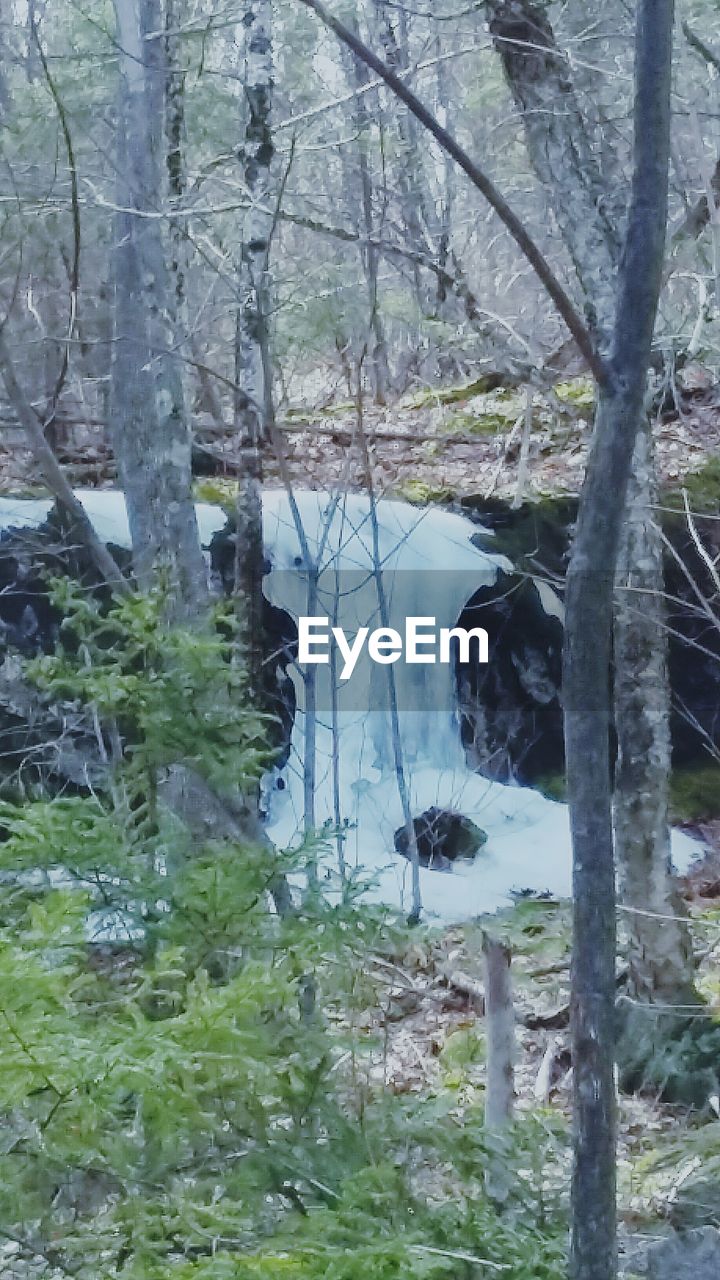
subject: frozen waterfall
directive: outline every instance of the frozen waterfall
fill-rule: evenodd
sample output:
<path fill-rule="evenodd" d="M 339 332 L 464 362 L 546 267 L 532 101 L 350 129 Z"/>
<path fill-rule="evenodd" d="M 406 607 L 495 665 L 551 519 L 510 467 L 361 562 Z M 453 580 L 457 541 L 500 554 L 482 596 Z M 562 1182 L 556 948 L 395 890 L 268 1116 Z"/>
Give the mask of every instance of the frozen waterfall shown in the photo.
<path fill-rule="evenodd" d="M 415 815 L 433 806 L 462 812 L 487 833 L 488 841 L 473 863 L 455 863 L 451 872 L 420 869 L 425 917 L 451 922 L 496 909 L 506 903 L 511 890 L 527 889 L 569 896 L 571 861 L 567 808 L 530 789 L 489 781 L 466 767 L 457 718 L 452 664 L 376 666 L 365 655 L 348 681 L 339 683 L 334 665 L 314 667 L 315 724 L 315 826 L 343 830 L 342 848 L 347 867 L 360 869 L 374 877 L 373 896 L 402 910 L 410 906 L 410 864 L 393 849 L 393 835 L 403 822 L 390 734 L 388 672 L 394 680 L 399 714 L 401 750 Z M 382 625 L 376 568 L 381 570 L 388 624 L 402 633 L 407 616 L 432 616 L 439 627 L 454 627 L 473 593 L 513 566 L 492 549 L 492 536 L 461 516 L 387 500 L 377 502 L 375 529 L 368 496 L 297 492 L 292 502 L 282 489 L 264 493 L 265 546 L 270 566 L 265 588 L 268 599 L 294 618 L 321 614 L 353 636 L 358 627 Z M 290 756 L 283 773 L 284 786 L 268 788 L 268 831 L 278 846 L 289 846 L 302 838 L 304 823 L 305 682 L 296 667 L 292 672 L 297 701 Z M 103 540 L 128 548 L 129 531 L 122 493 L 81 489 L 78 495 Z M 52 507 L 51 501 L 2 498 L 0 502 L 0 530 L 42 525 Z M 204 546 L 226 526 L 222 508 L 198 503 L 198 517 Z M 680 833 L 672 835 L 675 863 L 683 868 L 698 852 L 698 845 Z M 558 599 L 541 584 L 540 596 L 544 609 L 557 610 Z M 334 868 L 335 838 L 328 838 L 327 868 Z"/>

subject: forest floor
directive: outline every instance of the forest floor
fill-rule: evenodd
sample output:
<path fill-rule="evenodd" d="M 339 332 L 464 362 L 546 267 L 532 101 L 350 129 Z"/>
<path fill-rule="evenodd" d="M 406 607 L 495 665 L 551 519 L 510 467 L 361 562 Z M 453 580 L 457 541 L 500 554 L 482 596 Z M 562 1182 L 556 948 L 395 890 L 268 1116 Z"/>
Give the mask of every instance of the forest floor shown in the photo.
<path fill-rule="evenodd" d="M 550 1122 L 570 1123 L 569 1010 L 570 910 L 568 904 L 527 897 L 491 920 L 420 932 L 401 955 L 377 959 L 376 978 L 383 996 L 361 1014 L 354 1030 L 374 1035 L 377 1047 L 368 1069 L 368 1084 L 417 1097 L 454 1091 L 459 1122 L 468 1108 L 482 1101 L 485 1073 L 482 956 L 482 933 L 485 926 L 511 947 L 517 1032 L 516 1089 L 518 1111 L 544 1114 Z M 695 1190 L 701 1173 L 704 1199 L 710 1179 L 710 1199 L 720 1221 L 719 1101 L 710 1099 L 704 1113 L 666 1104 L 651 1095 L 619 1096 L 619 1196 L 622 1247 L 627 1269 L 635 1271 L 629 1260 L 642 1253 L 650 1240 L 676 1226 L 696 1224 Z M 717 978 L 720 955 L 720 860 L 715 856 L 680 882 L 691 917 L 694 946 L 702 956 L 697 980 L 712 1013 L 720 1012 L 720 989 Z"/>
<path fill-rule="evenodd" d="M 514 499 L 579 492 L 592 416 L 592 390 L 582 378 L 558 385 L 550 397 L 530 389 L 482 391 L 476 385 L 410 394 L 388 407 L 365 405 L 362 420 L 376 492 L 423 503 L 448 501 L 473 496 Z M 418 930 L 401 953 L 377 955 L 371 977 L 374 998 L 356 1001 L 353 1030 L 373 1045 L 362 1061 L 365 1088 L 418 1099 L 450 1091 L 459 1116 L 482 1101 L 485 1074 L 482 957 L 482 920 L 451 928 Z M 570 1117 L 569 1012 L 570 917 L 567 904 L 527 897 L 493 920 L 491 926 L 512 948 L 517 1030 L 516 1090 L 519 1113 L 535 1110 L 566 1123 Z M 720 1218 L 720 1104 L 710 1098 L 705 1113 L 695 1114 L 646 1095 L 620 1098 L 619 1169 L 622 1240 L 626 1257 L 642 1249 L 648 1239 L 688 1219 L 687 1192 L 701 1173 L 715 1179 L 718 1222 Z M 297 487 L 360 489 L 367 483 L 356 410 L 347 403 L 322 409 L 290 411 L 280 423 L 287 445 L 286 472 Z M 660 417 L 655 428 L 660 481 L 666 490 L 681 489 L 688 476 L 702 472 L 720 451 L 720 390 L 699 370 L 687 370 L 676 410 Z M 720 820 L 691 828 L 715 851 L 680 882 L 690 912 L 696 951 L 702 956 L 698 980 L 711 1012 L 720 1013 Z M 107 448 L 88 436 L 67 446 L 64 459 L 74 484 L 100 488 L 114 483 L 112 462 Z M 0 493 L 37 492 L 37 471 L 30 454 L 8 439 L 0 447 Z M 198 480 L 198 497 L 227 498 L 237 460 L 232 437 L 207 436 L 215 474 Z M 269 457 L 268 482 L 281 483 L 281 467 Z"/>
<path fill-rule="evenodd" d="M 481 382 L 409 392 L 385 407 L 366 402 L 362 410 L 362 428 L 377 494 L 405 498 L 419 503 L 446 502 L 471 496 L 510 499 L 579 493 L 587 451 L 594 402 L 590 380 L 577 376 L 543 391 L 531 387 L 484 389 Z M 318 408 L 290 407 L 278 416 L 279 437 L 284 441 L 283 468 L 269 445 L 265 462 L 267 483 L 282 484 L 284 474 L 299 488 L 359 490 L 366 486 L 367 470 L 359 440 L 358 411 L 350 402 L 338 402 Z M 689 473 L 698 472 L 720 449 L 720 388 L 701 365 L 685 368 L 655 428 L 659 477 L 664 489 L 679 487 Z M 58 451 L 74 484 L 85 487 L 106 487 L 116 482 L 111 452 L 97 430 L 75 426 L 65 434 Z M 220 433 L 202 414 L 196 422 L 196 456 L 199 470 L 208 475 L 199 481 L 200 497 L 227 496 L 240 463 L 232 432 Z M 11 431 L 0 442 L 0 494 L 38 491 L 37 467 L 19 432 Z"/>
<path fill-rule="evenodd" d="M 593 404 L 592 387 L 586 379 L 578 378 L 557 384 L 551 394 L 528 388 L 479 392 L 476 384 L 408 394 L 388 407 L 364 406 L 362 428 L 367 444 L 376 492 L 422 503 L 474 496 L 518 499 L 579 492 L 589 444 Z M 288 473 L 295 484 L 306 487 L 363 489 L 367 477 L 361 449 L 357 448 L 358 414 L 349 403 L 316 413 L 292 412 L 283 423 Z M 699 366 L 686 372 L 675 404 L 656 421 L 655 432 L 659 478 L 662 488 L 678 487 L 688 473 L 698 472 L 720 447 L 720 390 Z M 268 474 L 279 478 L 277 464 L 268 459 Z"/>

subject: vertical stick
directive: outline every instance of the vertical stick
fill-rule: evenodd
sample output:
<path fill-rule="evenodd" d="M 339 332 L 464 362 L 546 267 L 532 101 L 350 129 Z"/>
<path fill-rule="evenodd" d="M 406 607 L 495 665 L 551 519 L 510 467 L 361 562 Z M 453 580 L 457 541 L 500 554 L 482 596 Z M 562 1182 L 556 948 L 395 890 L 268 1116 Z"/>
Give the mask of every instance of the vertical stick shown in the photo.
<path fill-rule="evenodd" d="M 487 1080 L 485 1110 L 485 1128 L 496 1130 L 507 1127 L 512 1120 L 514 1101 L 514 1073 L 515 1039 L 514 1013 L 510 972 L 511 953 L 508 947 L 484 933 L 483 938 L 483 950 L 485 966 L 485 999 L 487 1038 Z"/>

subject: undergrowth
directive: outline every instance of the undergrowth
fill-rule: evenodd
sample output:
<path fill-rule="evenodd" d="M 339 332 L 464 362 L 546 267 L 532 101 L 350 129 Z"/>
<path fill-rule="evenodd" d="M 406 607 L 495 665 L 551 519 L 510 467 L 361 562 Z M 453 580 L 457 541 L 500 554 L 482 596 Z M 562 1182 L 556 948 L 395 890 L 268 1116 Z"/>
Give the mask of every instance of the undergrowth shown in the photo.
<path fill-rule="evenodd" d="M 479 1102 L 464 1107 L 451 1077 L 458 1064 L 448 1056 L 447 1081 L 419 1096 L 397 1096 L 373 1075 L 368 1064 L 378 1044 L 358 1011 L 379 1004 L 371 957 L 398 955 L 410 942 L 404 924 L 365 901 L 361 882 L 338 894 L 320 844 L 284 853 L 238 832 L 210 838 L 166 802 L 166 784 L 180 771 L 214 803 L 238 813 L 268 762 L 267 722 L 248 707 L 230 616 L 221 611 L 204 631 L 167 627 L 160 597 L 136 597 L 105 609 L 64 586 L 59 604 L 67 619 L 59 652 L 31 663 L 27 673 L 49 700 L 69 700 L 88 717 L 104 767 L 103 784 L 58 797 L 36 796 L 2 805 L 0 857 L 0 1108 L 0 1236 L 4 1259 L 87 1280 L 402 1280 L 406 1277 L 471 1278 L 500 1267 L 509 1280 L 556 1280 L 563 1274 L 566 1230 L 564 1127 L 544 1114 L 530 1115 L 500 1139 L 485 1133 Z M 270 891 L 280 876 L 301 879 L 308 857 L 320 862 L 322 891 L 299 897 L 285 915 L 274 910 Z M 499 1159 L 508 1171 L 508 1194 L 500 1204 L 485 1191 L 487 1161 Z"/>

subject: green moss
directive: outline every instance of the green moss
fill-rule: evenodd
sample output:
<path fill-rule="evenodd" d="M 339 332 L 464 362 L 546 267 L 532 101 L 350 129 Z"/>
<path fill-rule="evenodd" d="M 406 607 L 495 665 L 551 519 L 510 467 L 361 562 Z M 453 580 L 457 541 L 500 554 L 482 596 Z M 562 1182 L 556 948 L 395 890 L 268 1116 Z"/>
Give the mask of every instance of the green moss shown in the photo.
<path fill-rule="evenodd" d="M 595 390 L 593 380 L 587 377 L 578 377 L 554 384 L 554 393 L 561 402 L 567 403 L 579 408 L 593 410 L 595 400 Z"/>
<path fill-rule="evenodd" d="M 498 411 L 497 408 L 486 412 L 457 411 L 446 416 L 442 424 L 442 431 L 448 434 L 468 434 L 482 436 L 492 436 L 510 429 L 517 419 L 517 413 Z"/>
<path fill-rule="evenodd" d="M 232 478 L 215 477 L 196 480 L 193 486 L 194 498 L 198 501 L 220 506 L 226 509 L 233 509 L 238 491 L 238 482 Z"/>
<path fill-rule="evenodd" d="M 499 379 L 497 374 L 488 374 L 480 378 L 465 384 L 448 387 L 440 387 L 428 388 L 414 395 L 404 402 L 405 407 L 412 409 L 439 406 L 464 402 L 478 396 L 487 394 L 499 387 Z"/>
<path fill-rule="evenodd" d="M 0 497 L 4 498 L 21 499 L 25 500 L 34 499 L 52 499 L 54 496 L 50 490 L 45 486 L 41 484 L 20 484 L 13 482 L 12 487 L 8 489 L 0 487 Z"/>
<path fill-rule="evenodd" d="M 696 821 L 720 816 L 720 765 L 710 764 L 694 766 L 674 771 L 670 783 L 670 804 L 671 816 L 674 821 Z"/>
<path fill-rule="evenodd" d="M 297 424 L 310 426 L 314 423 L 328 418 L 333 419 L 347 415 L 355 410 L 356 406 L 353 401 L 347 400 L 337 402 L 319 409 L 312 409 L 304 407 L 291 407 L 286 410 L 284 416 L 285 421 Z"/>
<path fill-rule="evenodd" d="M 717 512 L 720 508 L 720 458 L 712 457 L 698 470 L 687 474 L 682 482 L 681 488 L 675 487 L 666 491 L 663 496 L 665 502 L 684 514 L 684 503 L 682 490 L 686 491 L 689 507 L 694 512 Z"/>
<path fill-rule="evenodd" d="M 446 487 L 434 487 L 426 482 L 418 479 L 409 479 L 396 486 L 397 496 L 413 504 L 423 506 L 446 503 L 453 500 L 453 491 Z"/>
<path fill-rule="evenodd" d="M 554 773 L 541 776 L 534 781 L 533 787 L 549 799 L 556 801 L 565 802 L 567 797 L 566 784 L 566 780 L 563 773 Z"/>

